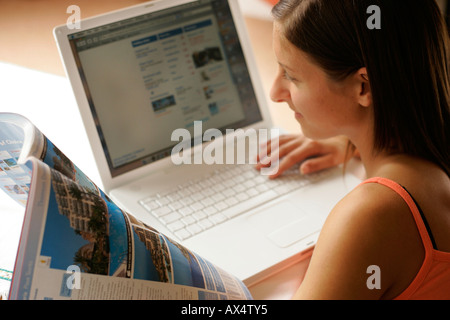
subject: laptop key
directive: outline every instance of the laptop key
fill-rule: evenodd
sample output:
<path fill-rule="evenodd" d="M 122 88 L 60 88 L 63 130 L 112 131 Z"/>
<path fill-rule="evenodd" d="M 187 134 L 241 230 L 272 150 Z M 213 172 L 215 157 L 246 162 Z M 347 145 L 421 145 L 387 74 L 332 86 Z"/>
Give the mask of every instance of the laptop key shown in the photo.
<path fill-rule="evenodd" d="M 220 213 L 218 213 L 209 217 L 210 221 L 216 225 L 225 222 L 227 219 L 228 218 L 224 215 Z"/>
<path fill-rule="evenodd" d="M 214 222 L 213 224 L 210 220 L 206 219 L 203 219 L 199 221 L 198 224 L 200 226 L 205 230 L 206 230 L 214 226 Z"/>
<path fill-rule="evenodd" d="M 196 219 L 198 221 L 199 221 L 208 217 L 208 216 L 205 212 L 201 211 L 199 211 L 192 214 L 192 217 Z"/>
<path fill-rule="evenodd" d="M 199 226 L 195 224 L 191 225 L 190 225 L 185 228 L 193 235 L 197 234 L 203 231 L 203 229 Z"/>
<path fill-rule="evenodd" d="M 170 231 L 175 232 L 185 227 L 184 223 L 178 220 L 174 222 L 167 225 L 167 227 Z"/>
<path fill-rule="evenodd" d="M 153 200 L 148 200 L 150 201 L 141 201 L 141 203 L 144 207 L 146 210 L 151 211 L 160 207 L 159 203 Z"/>
<path fill-rule="evenodd" d="M 190 232 L 183 228 L 184 229 L 181 229 L 173 233 L 181 240 L 184 240 L 191 237 L 193 235 Z"/>
<path fill-rule="evenodd" d="M 183 216 L 177 212 L 173 212 L 169 214 L 159 218 L 161 222 L 165 223 L 163 224 L 168 224 L 174 222 L 178 220 Z"/>
<path fill-rule="evenodd" d="M 157 209 L 151 210 L 151 213 L 155 216 L 159 218 L 164 216 L 172 212 L 172 209 L 169 207 L 162 207 Z"/>
<path fill-rule="evenodd" d="M 187 217 L 183 217 L 181 220 L 184 224 L 188 226 L 193 224 L 196 223 L 196 219 L 191 216 L 186 216 Z"/>

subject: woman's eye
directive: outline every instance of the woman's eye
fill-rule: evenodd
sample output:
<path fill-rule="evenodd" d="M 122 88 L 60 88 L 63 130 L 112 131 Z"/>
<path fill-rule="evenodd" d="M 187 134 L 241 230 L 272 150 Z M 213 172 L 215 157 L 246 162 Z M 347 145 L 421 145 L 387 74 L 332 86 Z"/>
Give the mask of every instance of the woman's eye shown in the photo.
<path fill-rule="evenodd" d="M 295 79 L 290 76 L 285 70 L 283 73 L 283 78 L 289 81 L 294 81 Z"/>

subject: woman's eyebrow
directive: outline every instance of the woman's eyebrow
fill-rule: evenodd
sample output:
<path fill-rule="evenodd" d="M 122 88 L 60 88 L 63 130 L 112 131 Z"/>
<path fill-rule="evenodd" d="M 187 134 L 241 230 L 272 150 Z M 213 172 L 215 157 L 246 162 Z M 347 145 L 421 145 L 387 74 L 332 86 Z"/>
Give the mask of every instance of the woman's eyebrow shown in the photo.
<path fill-rule="evenodd" d="M 289 71 L 295 72 L 295 70 L 284 64 L 278 61 L 278 64 L 283 68 Z"/>

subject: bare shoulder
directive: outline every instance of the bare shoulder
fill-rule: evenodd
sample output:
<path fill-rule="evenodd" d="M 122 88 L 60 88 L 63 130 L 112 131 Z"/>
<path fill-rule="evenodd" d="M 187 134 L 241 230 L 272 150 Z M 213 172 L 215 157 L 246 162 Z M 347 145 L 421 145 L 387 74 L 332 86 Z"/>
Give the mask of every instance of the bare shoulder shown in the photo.
<path fill-rule="evenodd" d="M 360 299 L 365 298 L 391 298 L 406 288 L 417 272 L 423 259 L 423 251 L 420 239 L 412 217 L 407 206 L 397 194 L 388 188 L 378 184 L 369 183 L 358 186 L 337 204 L 330 214 L 322 230 L 303 283 L 298 292 L 297 298 L 306 297 L 331 299 L 336 298 Z M 380 289 L 370 289 L 367 284 L 370 266 L 377 266 L 381 272 Z"/>

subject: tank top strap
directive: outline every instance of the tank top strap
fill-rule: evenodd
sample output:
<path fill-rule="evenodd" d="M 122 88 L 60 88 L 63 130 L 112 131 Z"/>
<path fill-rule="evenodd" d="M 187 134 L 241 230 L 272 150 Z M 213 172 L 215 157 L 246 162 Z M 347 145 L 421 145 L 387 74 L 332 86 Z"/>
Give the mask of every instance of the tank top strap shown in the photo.
<path fill-rule="evenodd" d="M 409 208 L 412 214 L 419 232 L 427 256 L 432 252 L 433 248 L 433 242 L 427 229 L 426 223 L 421 213 L 419 208 L 413 198 L 407 190 L 395 181 L 386 178 L 378 177 L 374 177 L 363 181 L 360 185 L 368 183 L 377 183 L 385 186 L 389 188 L 395 192 L 405 201 Z"/>

